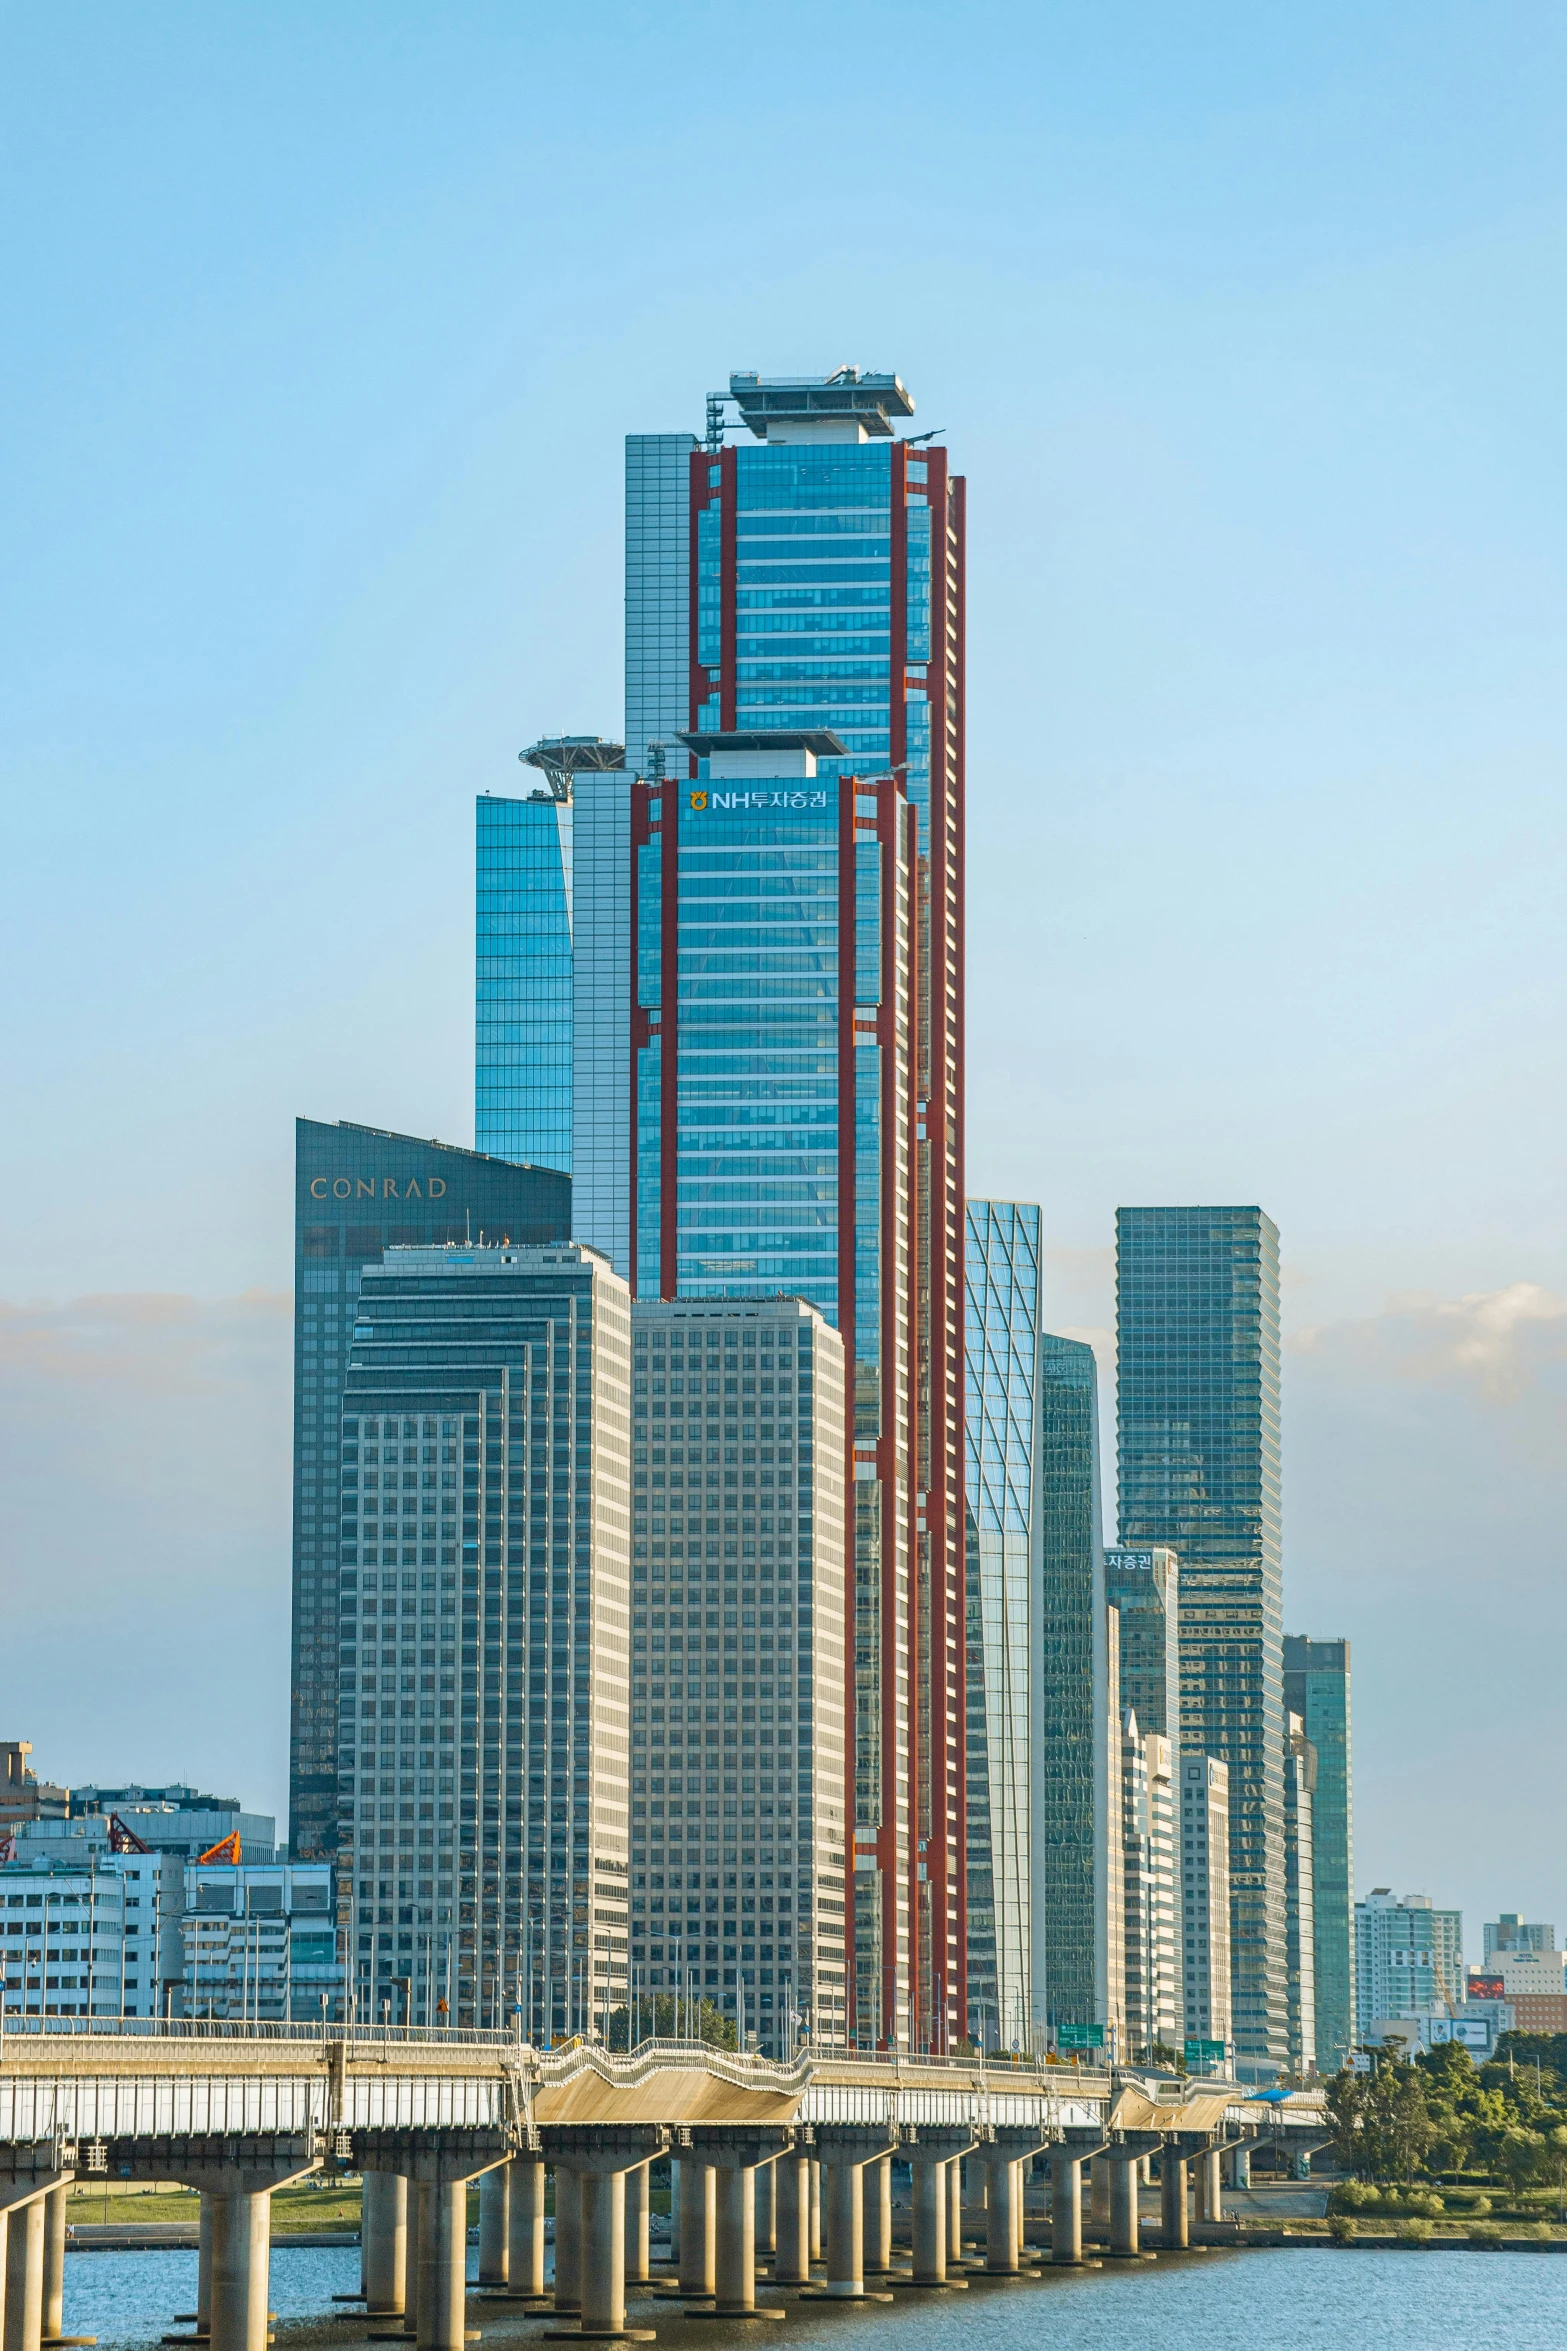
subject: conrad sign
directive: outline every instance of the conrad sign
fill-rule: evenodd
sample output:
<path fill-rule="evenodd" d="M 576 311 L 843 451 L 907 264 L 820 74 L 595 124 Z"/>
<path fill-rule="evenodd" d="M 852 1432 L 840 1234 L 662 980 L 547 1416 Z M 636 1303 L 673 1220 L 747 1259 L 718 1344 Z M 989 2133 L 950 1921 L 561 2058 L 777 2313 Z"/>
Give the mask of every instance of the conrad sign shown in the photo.
<path fill-rule="evenodd" d="M 446 1179 L 431 1175 L 421 1181 L 416 1177 L 401 1179 L 384 1176 L 379 1178 L 318 1176 L 311 1181 L 309 1188 L 311 1198 L 320 1201 L 331 1199 L 342 1201 L 370 1199 L 410 1201 L 442 1199 L 448 1190 Z"/>

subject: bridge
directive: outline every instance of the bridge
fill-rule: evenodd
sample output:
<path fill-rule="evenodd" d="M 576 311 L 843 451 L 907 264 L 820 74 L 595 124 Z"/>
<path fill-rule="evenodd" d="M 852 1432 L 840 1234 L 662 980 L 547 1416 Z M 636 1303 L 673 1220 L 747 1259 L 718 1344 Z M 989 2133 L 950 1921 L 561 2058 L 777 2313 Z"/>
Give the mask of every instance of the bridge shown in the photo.
<path fill-rule="evenodd" d="M 959 2288 L 962 2159 L 984 2178 L 986 2270 L 1012 2276 L 1023 2267 L 1023 2171 L 1039 2155 L 1050 2165 L 1052 2262 L 1083 2263 L 1083 2172 L 1113 2259 L 1141 2257 L 1138 2187 L 1147 2156 L 1161 2159 L 1160 2244 L 1177 2249 L 1189 2242 L 1189 2189 L 1200 2221 L 1218 2219 L 1220 2157 L 1272 2142 L 1303 2155 L 1328 2142 L 1321 2094 L 1261 2098 L 1235 2083 L 1041 2065 L 806 2051 L 788 2064 L 682 2041 L 649 2041 L 622 2055 L 585 2042 L 544 2050 L 495 2033 L 50 2018 L 9 2025 L 0 2044 L 0 2263 L 5 2351 L 32 2351 L 60 2336 L 66 2191 L 77 2176 L 177 2180 L 201 2192 L 196 2341 L 216 2351 L 265 2351 L 271 2193 L 314 2172 L 361 2174 L 364 2315 L 395 2322 L 420 2351 L 465 2351 L 467 2186 L 480 2181 L 480 2291 L 556 2319 L 547 2335 L 595 2342 L 650 2338 L 626 2323 L 626 2287 L 649 2281 L 649 2165 L 663 2155 L 674 2163 L 679 2298 L 727 2318 L 779 2316 L 756 2298 L 759 2214 L 775 2292 L 853 2299 L 892 2274 L 891 2157 L 912 2171 L 912 2267 L 893 2282 L 923 2292 Z M 545 2279 L 545 2171 L 555 2179 L 555 2259 L 551 2293 Z"/>

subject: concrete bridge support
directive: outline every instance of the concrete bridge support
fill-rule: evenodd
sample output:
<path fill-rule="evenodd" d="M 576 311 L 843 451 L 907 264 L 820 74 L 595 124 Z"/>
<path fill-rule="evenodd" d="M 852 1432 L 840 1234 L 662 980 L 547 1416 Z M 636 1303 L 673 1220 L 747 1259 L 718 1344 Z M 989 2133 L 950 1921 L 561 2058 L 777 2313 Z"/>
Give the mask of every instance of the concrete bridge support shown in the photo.
<path fill-rule="evenodd" d="M 502 2164 L 483 2175 L 480 2184 L 478 2285 L 482 2287 L 505 2287 L 509 2281 L 510 2198 L 512 2182 L 512 2165 Z"/>
<path fill-rule="evenodd" d="M 912 2171 L 912 2219 L 913 2285 L 933 2289 L 948 2287 L 948 2228 L 952 2180 L 960 2174 L 962 2159 L 974 2143 L 968 2132 L 923 2126 L 908 2148 Z"/>
<path fill-rule="evenodd" d="M 825 2294 L 835 2298 L 858 2298 L 864 2295 L 864 2192 L 860 2175 L 868 2164 L 879 2162 L 897 2143 L 897 2125 L 869 2126 L 832 2125 L 818 2128 L 818 2142 L 825 2173 L 826 2267 Z"/>
<path fill-rule="evenodd" d="M 265 2351 L 268 2331 L 270 2232 L 270 2187 L 243 2186 L 227 2192 L 207 2191 L 213 2207 L 210 2339 L 213 2351 Z"/>
<path fill-rule="evenodd" d="M 1229 2176 L 1231 2185 L 1239 2189 L 1248 2189 L 1250 2185 L 1250 2166 L 1251 2146 L 1247 2143 L 1238 2145 L 1231 2150 L 1229 2158 Z"/>
<path fill-rule="evenodd" d="M 1020 2269 L 1021 2233 L 1021 2200 L 1018 2162 L 1004 2151 L 986 2154 L 987 2222 L 986 2270 L 989 2275 L 1017 2275 Z"/>
<path fill-rule="evenodd" d="M 1096 2157 L 1091 2161 L 1089 2179 L 1089 2222 L 1096 2236 L 1108 2240 L 1111 2224 L 1111 2182 L 1112 2166 L 1107 2152 Z"/>
<path fill-rule="evenodd" d="M 4 2292 L 4 2351 L 39 2351 L 42 2334 L 44 2295 L 45 2198 L 36 2196 L 25 2202 L 11 2205 L 8 2215 L 0 2213 L 6 2236 Z"/>
<path fill-rule="evenodd" d="M 1113 2259 L 1140 2259 L 1139 2189 L 1140 2185 L 1140 2158 L 1112 2157 L 1109 2166 L 1111 2179 L 1109 2252 Z"/>
<path fill-rule="evenodd" d="M 625 2174 L 624 2217 L 625 2276 L 627 2284 L 645 2284 L 650 2278 L 650 2181 L 651 2161 L 632 2168 Z"/>
<path fill-rule="evenodd" d="M 627 2337 L 625 2309 L 626 2173 L 643 2169 L 666 2142 L 667 2132 L 659 2126 L 560 2126 L 544 2131 L 544 2152 L 554 2161 L 556 2182 L 557 2312 L 566 2312 L 568 2290 L 580 2313 L 580 2328 L 558 2331 L 585 2340 L 613 2340 Z M 576 2222 L 570 2278 L 561 2280 L 562 2212 Z"/>
<path fill-rule="evenodd" d="M 401 2175 L 372 2171 L 363 2174 L 361 2234 L 366 2315 L 391 2316 L 404 2313 L 407 2252 L 408 2183 Z"/>
<path fill-rule="evenodd" d="M 583 2339 L 612 2339 L 625 2333 L 625 2175 L 623 2171 L 584 2171 L 580 2178 L 581 2228 L 579 2262 L 580 2334 Z"/>
<path fill-rule="evenodd" d="M 755 2298 L 756 2258 L 755 2233 L 758 2177 L 781 2155 L 792 2152 L 794 2134 L 791 2127 L 765 2128 L 733 2126 L 702 2130 L 696 2151 L 712 2184 L 714 2231 L 712 2241 L 713 2309 L 696 2314 L 740 2319 L 773 2314 L 758 2312 Z"/>
<path fill-rule="evenodd" d="M 1195 2198 L 1197 2220 L 1205 2224 L 1218 2222 L 1222 2216 L 1221 2171 L 1221 2152 L 1217 2149 L 1209 2149 L 1196 2157 Z"/>
<path fill-rule="evenodd" d="M 706 2162 L 683 2150 L 680 2165 L 679 2196 L 679 2290 L 685 2297 L 710 2300 L 715 2292 L 716 2189 L 713 2168 Z"/>
<path fill-rule="evenodd" d="M 809 2281 L 811 2252 L 810 2246 L 811 2162 L 804 2152 L 796 2149 L 779 2156 L 771 2169 L 775 2182 L 775 2282 L 781 2284 L 803 2284 Z"/>
<path fill-rule="evenodd" d="M 810 2257 L 813 2262 L 822 2261 L 824 2242 L 822 2165 L 819 2158 L 812 2158 L 810 2166 Z"/>
<path fill-rule="evenodd" d="M 467 2175 L 455 2176 L 436 2158 L 418 2184 L 417 2342 L 421 2351 L 465 2351 L 466 2322 Z"/>
<path fill-rule="evenodd" d="M 863 2253 L 865 2275 L 885 2276 L 891 2270 L 892 2232 L 891 2157 L 887 2156 L 865 2166 L 863 2174 Z"/>
<path fill-rule="evenodd" d="M 41 2338 L 44 2345 L 59 2343 L 63 2335 L 63 2297 L 68 2188 L 63 2184 L 50 2190 L 45 2198 L 43 2297 Z"/>
<path fill-rule="evenodd" d="M 963 2203 L 962 2184 L 963 2162 L 960 2156 L 948 2164 L 946 2170 L 947 2220 L 947 2256 L 949 2263 L 961 2260 L 963 2252 Z"/>
<path fill-rule="evenodd" d="M 198 2336 L 210 2339 L 212 2295 L 212 2209 L 210 2199 L 204 2197 L 200 2200 L 198 2234 L 198 2276 L 196 2306 L 196 2327 Z M 364 2260 L 362 2244 L 361 2267 L 363 2273 Z"/>
<path fill-rule="evenodd" d="M 559 2317 L 580 2315 L 579 2275 L 580 2271 L 581 2201 L 580 2180 L 575 2172 L 557 2164 L 554 2168 L 555 2204 L 553 2298 L 554 2311 Z"/>
<path fill-rule="evenodd" d="M 508 2257 L 508 2286 L 510 2297 L 543 2300 L 545 2293 L 545 2165 L 536 2155 L 525 2153 L 513 2160 L 510 2199 Z"/>
<path fill-rule="evenodd" d="M 755 2235 L 757 2252 L 770 2255 L 776 2253 L 776 2173 L 774 2164 L 766 2164 L 757 2169 L 755 2187 Z"/>
<path fill-rule="evenodd" d="M 1162 2243 L 1165 2251 L 1183 2251 L 1189 2247 L 1189 2231 L 1187 2185 L 1187 2163 L 1173 2142 L 1166 2142 L 1161 2159 L 1161 2223 Z"/>
<path fill-rule="evenodd" d="M 1051 2190 L 1051 2263 L 1066 2266 L 1084 2265 L 1083 2242 L 1082 2177 L 1084 2163 L 1093 2163 L 1095 2170 L 1105 2151 L 1105 2142 L 1081 2129 L 1049 2149 Z"/>
<path fill-rule="evenodd" d="M 403 2240 L 403 2308 L 405 2333 L 417 2341 L 419 2297 L 419 2188 L 416 2180 L 404 2178 L 405 2207 L 405 2226 Z"/>

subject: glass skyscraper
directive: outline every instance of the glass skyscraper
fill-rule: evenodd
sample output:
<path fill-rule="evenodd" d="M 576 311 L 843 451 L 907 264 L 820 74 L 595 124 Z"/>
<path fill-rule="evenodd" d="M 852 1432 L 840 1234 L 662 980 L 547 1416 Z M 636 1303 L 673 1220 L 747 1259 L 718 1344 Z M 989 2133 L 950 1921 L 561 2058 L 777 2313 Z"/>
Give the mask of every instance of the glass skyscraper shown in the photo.
<path fill-rule="evenodd" d="M 620 764 L 620 746 L 602 746 L 595 737 L 537 745 L 524 755 L 549 781 L 522 800 L 485 794 L 476 801 L 476 962 L 475 1147 L 484 1153 L 572 1172 L 573 958 L 573 772 L 579 760 L 594 769 Z"/>
<path fill-rule="evenodd" d="M 1316 1782 L 1313 1806 L 1313 1864 L 1315 2031 L 1317 2064 L 1324 2072 L 1336 2070 L 1353 2044 L 1356 2017 L 1350 1643 L 1344 1640 L 1315 1641 L 1301 1636 L 1286 1636 L 1283 1649 L 1284 1703 L 1289 1713 L 1299 1716 L 1316 1754 Z"/>
<path fill-rule="evenodd" d="M 1233 2031 L 1241 2078 L 1262 2078 L 1288 2063 L 1286 1947 L 1278 1234 L 1258 1207 L 1122 1208 L 1117 1217 L 1119 1468 L 1120 1538 L 1124 1545 L 1170 1544 L 1180 1555 L 1181 1748 L 1227 1762 L 1230 1795 Z"/>
<path fill-rule="evenodd" d="M 553 1170 L 519 1166 L 457 1147 L 344 1122 L 330 1124 L 302 1119 L 296 1122 L 293 1630 L 290 1774 L 290 1850 L 297 1861 L 337 1858 L 338 1580 L 337 1442 L 344 1370 L 363 1269 L 389 1245 L 458 1242 L 481 1233 L 526 1244 L 566 1238 L 571 1218 L 571 1181 Z M 439 1544 L 433 1475 L 422 1486 L 408 1473 L 407 1566 L 434 1567 Z"/>
<path fill-rule="evenodd" d="M 1119 1610 L 1120 1704 L 1123 1715 L 1129 1709 L 1136 1712 L 1140 1732 L 1167 1736 L 1178 1748 L 1180 1738 L 1179 1571 L 1177 1555 L 1165 1545 L 1134 1549 L 1118 1545 L 1105 1548 L 1106 1599 Z"/>
<path fill-rule="evenodd" d="M 342 1402 L 339 1821 L 355 2008 L 373 2021 L 387 1999 L 408 2022 L 503 2027 L 520 2001 L 526 2036 L 601 2031 L 628 1986 L 631 1306 L 626 1286 L 592 1253 L 575 1246 L 391 1247 L 362 1274 Z"/>
<path fill-rule="evenodd" d="M 859 2038 L 944 2044 L 961 2025 L 963 1788 L 962 1159 L 963 487 L 940 448 L 913 449 L 894 432 L 913 405 L 898 379 L 843 370 L 823 382 L 734 376 L 730 393 L 752 438 L 729 448 L 715 415 L 704 446 L 687 435 L 634 436 L 627 447 L 627 774 L 579 783 L 575 848 L 574 1073 L 578 1234 L 607 1252 L 642 1297 L 758 1295 L 785 1287 L 810 1300 L 842 1332 L 852 1359 L 856 1697 L 850 1968 Z"/>

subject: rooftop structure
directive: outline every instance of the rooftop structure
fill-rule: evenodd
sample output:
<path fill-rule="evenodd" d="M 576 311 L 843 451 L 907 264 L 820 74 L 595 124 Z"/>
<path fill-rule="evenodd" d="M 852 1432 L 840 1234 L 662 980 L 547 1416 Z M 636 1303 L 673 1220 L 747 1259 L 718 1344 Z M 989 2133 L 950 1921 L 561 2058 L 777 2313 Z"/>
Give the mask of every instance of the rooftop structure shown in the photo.
<path fill-rule="evenodd" d="M 553 800 L 570 802 L 574 777 L 581 772 L 603 773 L 619 771 L 625 764 L 625 746 L 596 736 L 564 737 L 541 739 L 518 754 L 520 761 L 541 771 L 546 776 Z"/>
<path fill-rule="evenodd" d="M 796 377 L 764 377 L 752 370 L 731 373 L 729 397 L 738 405 L 745 425 L 760 439 L 773 441 L 830 440 L 860 441 L 894 436 L 894 417 L 912 416 L 915 402 L 895 374 L 871 374 L 845 364 L 824 378 Z"/>

